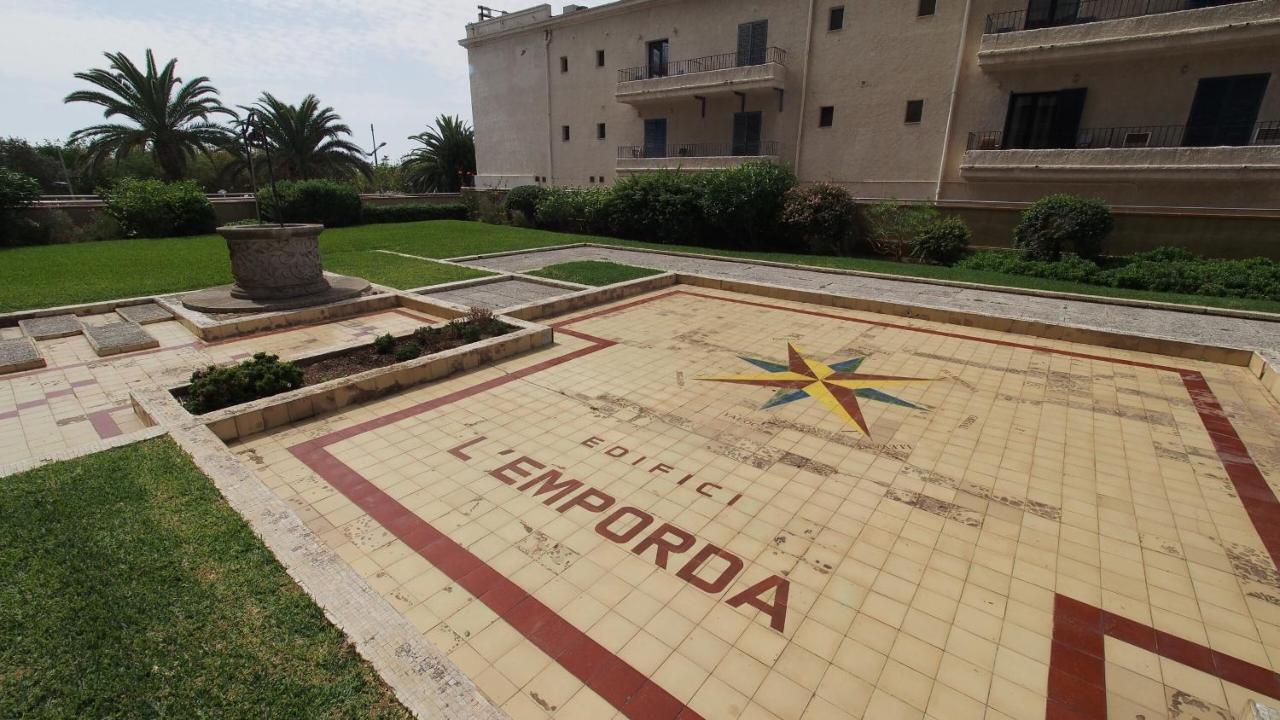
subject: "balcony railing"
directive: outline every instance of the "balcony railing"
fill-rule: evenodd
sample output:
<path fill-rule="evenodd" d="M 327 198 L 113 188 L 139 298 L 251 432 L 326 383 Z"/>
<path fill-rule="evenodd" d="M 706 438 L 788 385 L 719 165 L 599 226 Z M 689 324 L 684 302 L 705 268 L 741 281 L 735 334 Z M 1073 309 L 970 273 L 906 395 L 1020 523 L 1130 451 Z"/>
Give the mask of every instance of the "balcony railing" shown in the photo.
<path fill-rule="evenodd" d="M 670 61 L 628 68 L 619 70 L 619 83 L 624 82 L 721 70 L 736 67 L 752 66 L 770 63 L 786 64 L 786 51 L 776 47 L 768 47 L 762 52 L 732 52 L 686 60 Z"/>
<path fill-rule="evenodd" d="M 984 34 L 994 34 L 1049 27 L 1058 27 L 1090 23 L 1100 21 L 1174 12 L 1233 4 L 1249 0 L 1064 0 L 1055 5 L 1047 5 L 1046 9 L 1052 8 L 1049 17 L 1029 17 L 1026 9 L 991 14 L 987 16 Z"/>
<path fill-rule="evenodd" d="M 1108 148 L 1127 149 L 1136 148 L 1280 145 L 1280 120 L 1252 124 L 1201 126 L 1135 126 L 1083 129 L 1077 131 L 1075 144 L 1068 147 L 1005 147 L 1003 131 L 971 132 L 968 137 L 967 150 L 1037 149 L 1087 149 Z"/>
<path fill-rule="evenodd" d="M 687 143 L 662 146 L 634 145 L 618 147 L 617 159 L 668 158 L 748 157 L 755 156 L 777 156 L 780 151 L 780 144 L 776 141 L 757 141 L 744 143 Z"/>

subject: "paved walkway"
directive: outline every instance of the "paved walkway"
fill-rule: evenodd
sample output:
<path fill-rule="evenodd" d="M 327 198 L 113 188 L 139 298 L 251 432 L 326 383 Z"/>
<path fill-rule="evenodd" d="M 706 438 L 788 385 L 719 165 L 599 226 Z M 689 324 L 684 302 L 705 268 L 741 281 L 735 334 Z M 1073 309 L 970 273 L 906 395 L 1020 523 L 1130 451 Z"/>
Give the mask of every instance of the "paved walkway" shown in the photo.
<path fill-rule="evenodd" d="M 1069 718 L 1230 720 L 1252 699 L 1274 704 L 1280 693 L 1280 505 L 1273 490 L 1280 475 L 1280 407 L 1245 368 L 1084 345 L 684 286 L 551 318 L 556 344 L 469 373 L 248 438 L 230 447 L 310 529 L 514 720 L 819 720 L 1065 720 Z"/>
<path fill-rule="evenodd" d="M 600 260 L 664 270 L 829 292 L 848 296 L 1026 320 L 1032 320 L 1076 327 L 1214 345 L 1266 351 L 1275 364 L 1280 364 L 1280 323 L 1227 317 L 946 286 L 908 280 L 886 279 L 716 259 L 589 246 L 579 246 L 463 261 L 466 265 L 499 271 L 524 272 L 567 261 Z"/>

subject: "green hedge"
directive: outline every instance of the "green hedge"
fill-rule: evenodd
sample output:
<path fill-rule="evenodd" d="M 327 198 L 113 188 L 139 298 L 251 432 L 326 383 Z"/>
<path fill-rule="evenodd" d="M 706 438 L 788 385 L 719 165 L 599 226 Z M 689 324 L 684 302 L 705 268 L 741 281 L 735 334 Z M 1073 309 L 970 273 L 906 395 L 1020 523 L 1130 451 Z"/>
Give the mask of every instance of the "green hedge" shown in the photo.
<path fill-rule="evenodd" d="M 386 204 L 382 205 L 364 204 L 361 219 L 364 224 L 391 223 L 438 220 L 466 220 L 470 216 L 467 206 L 461 203 L 439 204 L 413 203 L 415 204 Z"/>
<path fill-rule="evenodd" d="M 1180 248 L 1161 248 L 1156 250 L 1121 258 L 1111 258 L 1096 262 L 1066 253 L 1058 262 L 1029 260 L 1008 252 L 981 252 L 971 255 L 959 263 L 961 268 L 1024 275 L 1121 288 L 1221 297 L 1280 300 L 1280 262 L 1260 257 L 1240 260 L 1202 258 Z"/>
<path fill-rule="evenodd" d="M 345 183 L 329 180 L 302 180 L 298 181 L 283 181 L 276 184 L 278 199 L 273 194 L 270 185 L 259 188 L 257 195 L 260 211 L 264 221 L 292 223 L 318 223 L 328 227 L 340 227 L 358 224 L 361 220 L 362 204 L 359 195 L 353 187 Z"/>
<path fill-rule="evenodd" d="M 1114 227 L 1110 206 L 1100 200 L 1063 194 L 1042 197 L 1024 211 L 1014 233 L 1014 246 L 1021 250 L 1028 260 L 1056 261 L 1067 251 L 1082 257 L 1092 259 L 1103 255 L 1103 243 Z"/>
<path fill-rule="evenodd" d="M 212 205 L 199 184 L 191 180 L 168 183 L 158 180 L 144 180 L 125 178 L 99 193 L 105 203 L 105 212 L 115 220 L 125 237 L 155 238 L 207 234 L 212 232 L 218 224 Z"/>

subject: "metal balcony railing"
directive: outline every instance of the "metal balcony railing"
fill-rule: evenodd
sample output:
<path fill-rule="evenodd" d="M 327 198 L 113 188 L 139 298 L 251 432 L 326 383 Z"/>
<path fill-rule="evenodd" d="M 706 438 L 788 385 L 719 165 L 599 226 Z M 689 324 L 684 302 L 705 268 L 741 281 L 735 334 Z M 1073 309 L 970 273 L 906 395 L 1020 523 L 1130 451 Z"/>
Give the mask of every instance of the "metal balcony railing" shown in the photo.
<path fill-rule="evenodd" d="M 688 143 L 659 146 L 637 145 L 619 146 L 617 159 L 668 158 L 675 159 L 690 158 L 777 156 L 780 151 L 780 144 L 776 141 L 756 141 L 743 143 Z"/>
<path fill-rule="evenodd" d="M 1005 147 L 1003 131 L 970 132 L 967 145 L 967 150 L 1140 148 L 1226 146 L 1249 146 L 1280 145 L 1280 120 L 1250 124 L 1199 126 L 1134 126 L 1082 129 L 1077 132 L 1075 144 L 1068 147 L 1027 147 L 1022 143 Z"/>
<path fill-rule="evenodd" d="M 786 64 L 787 51 L 774 47 L 767 47 L 763 51 L 749 52 L 732 52 L 692 59 L 654 63 L 619 70 L 619 83 L 624 82 L 721 70 L 736 67 L 762 65 L 768 63 Z"/>
<path fill-rule="evenodd" d="M 1249 0 L 1063 0 L 1059 2 L 1045 5 L 1044 15 L 1029 16 L 1026 9 L 991 14 L 987 16 L 984 34 L 996 34 L 1049 27 L 1057 27 L 1090 23 L 1100 21 L 1190 10 L 1232 4 Z"/>

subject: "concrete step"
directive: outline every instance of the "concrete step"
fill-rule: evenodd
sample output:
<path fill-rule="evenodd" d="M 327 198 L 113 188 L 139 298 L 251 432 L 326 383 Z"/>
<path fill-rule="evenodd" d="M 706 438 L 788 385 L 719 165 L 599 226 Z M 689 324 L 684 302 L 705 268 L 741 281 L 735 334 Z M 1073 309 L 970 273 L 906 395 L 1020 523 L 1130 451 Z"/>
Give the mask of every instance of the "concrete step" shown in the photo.
<path fill-rule="evenodd" d="M 142 325 L 170 320 L 173 316 L 171 312 L 157 303 L 145 303 L 141 304 L 117 307 L 115 313 L 125 320 Z"/>
<path fill-rule="evenodd" d="M 9 339 L 0 339 L 0 374 L 4 374 L 45 367 L 46 362 L 37 349 L 33 340 L 29 336 Z"/>
<path fill-rule="evenodd" d="M 159 347 L 159 342 L 137 323 L 125 321 L 100 324 L 82 324 L 83 333 L 98 356 L 107 356 Z"/>
<path fill-rule="evenodd" d="M 81 333 L 81 323 L 75 314 L 64 314 L 20 320 L 18 324 L 25 334 L 33 340 L 42 340 L 60 338 L 75 335 Z"/>

